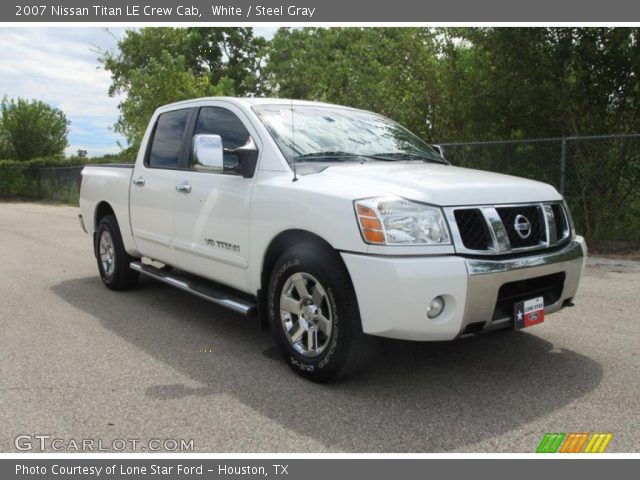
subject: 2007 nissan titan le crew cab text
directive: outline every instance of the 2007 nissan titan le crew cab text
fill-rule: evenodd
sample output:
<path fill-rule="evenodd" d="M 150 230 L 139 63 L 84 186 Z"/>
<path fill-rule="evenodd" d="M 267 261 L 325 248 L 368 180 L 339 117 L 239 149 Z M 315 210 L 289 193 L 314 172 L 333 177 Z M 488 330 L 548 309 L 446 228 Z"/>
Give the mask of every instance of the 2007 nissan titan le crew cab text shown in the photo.
<path fill-rule="evenodd" d="M 376 336 L 421 341 L 441 341 L 500 328 L 522 328 L 539 323 L 549 314 L 573 303 L 586 257 L 585 239 L 575 234 L 566 202 L 552 186 L 521 178 L 452 166 L 433 148 L 394 121 L 366 111 L 322 103 L 259 98 L 202 98 L 160 107 L 151 118 L 134 165 L 97 165 L 84 167 L 80 200 L 82 228 L 93 235 L 99 272 L 106 287 L 117 290 L 133 287 L 141 273 L 246 315 L 257 314 L 270 328 L 274 339 L 288 364 L 299 374 L 319 382 L 345 376 L 365 365 L 375 350 Z"/>

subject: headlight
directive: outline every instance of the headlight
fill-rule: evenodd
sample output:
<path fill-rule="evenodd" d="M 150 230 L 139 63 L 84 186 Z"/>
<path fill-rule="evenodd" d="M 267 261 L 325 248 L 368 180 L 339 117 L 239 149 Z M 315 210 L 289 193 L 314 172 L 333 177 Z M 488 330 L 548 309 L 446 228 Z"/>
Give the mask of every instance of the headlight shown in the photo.
<path fill-rule="evenodd" d="M 364 199 L 355 201 L 356 214 L 363 237 L 367 243 L 374 244 L 397 245 L 441 245 L 450 243 L 448 228 L 443 214 L 440 208 L 414 202 L 397 197 L 384 197 Z"/>

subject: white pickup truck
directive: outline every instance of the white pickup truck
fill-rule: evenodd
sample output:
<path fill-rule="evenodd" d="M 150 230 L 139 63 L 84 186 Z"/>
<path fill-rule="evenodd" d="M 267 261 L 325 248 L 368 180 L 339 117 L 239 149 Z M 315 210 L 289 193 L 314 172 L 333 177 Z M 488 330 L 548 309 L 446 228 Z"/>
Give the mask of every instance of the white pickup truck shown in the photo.
<path fill-rule="evenodd" d="M 160 107 L 151 118 L 134 165 L 88 166 L 84 168 L 80 199 L 82 229 L 93 235 L 99 272 L 106 287 L 116 290 L 133 287 L 141 273 L 248 316 L 255 313 L 267 324 L 287 363 L 299 374 L 319 382 L 345 376 L 366 364 L 376 337 L 436 342 L 501 328 L 522 328 L 542 322 L 546 315 L 572 304 L 586 259 L 584 238 L 576 235 L 566 203 L 554 187 L 531 180 L 452 166 L 433 148 L 395 122 L 374 113 L 323 103 L 257 98 L 201 98 Z"/>

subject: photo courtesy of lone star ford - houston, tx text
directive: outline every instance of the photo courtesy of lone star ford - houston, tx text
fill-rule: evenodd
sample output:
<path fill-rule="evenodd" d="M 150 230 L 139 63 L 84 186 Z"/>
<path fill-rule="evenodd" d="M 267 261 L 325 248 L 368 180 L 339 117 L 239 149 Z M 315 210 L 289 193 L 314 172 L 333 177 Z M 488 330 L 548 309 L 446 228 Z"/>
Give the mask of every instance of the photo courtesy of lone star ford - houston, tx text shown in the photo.
<path fill-rule="evenodd" d="M 640 437 L 638 292 L 640 288 L 640 7 L 617 0 L 607 3 L 473 1 L 365 3 L 306 0 L 146 1 L 17 0 L 0 8 L 0 478 L 133 478 L 408 478 L 478 474 L 501 478 L 601 477 L 637 468 Z"/>

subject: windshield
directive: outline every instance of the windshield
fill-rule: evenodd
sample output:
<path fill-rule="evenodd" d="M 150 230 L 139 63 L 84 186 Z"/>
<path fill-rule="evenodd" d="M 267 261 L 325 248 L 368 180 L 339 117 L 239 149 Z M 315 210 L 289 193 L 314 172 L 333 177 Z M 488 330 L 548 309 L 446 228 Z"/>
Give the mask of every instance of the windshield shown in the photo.
<path fill-rule="evenodd" d="M 400 125 L 389 119 L 373 113 L 337 107 L 311 106 L 294 106 L 292 111 L 291 105 L 266 105 L 252 107 L 278 145 L 288 162 L 318 162 L 375 160 L 386 161 L 426 161 L 446 163 L 440 155 L 426 143 Z"/>

